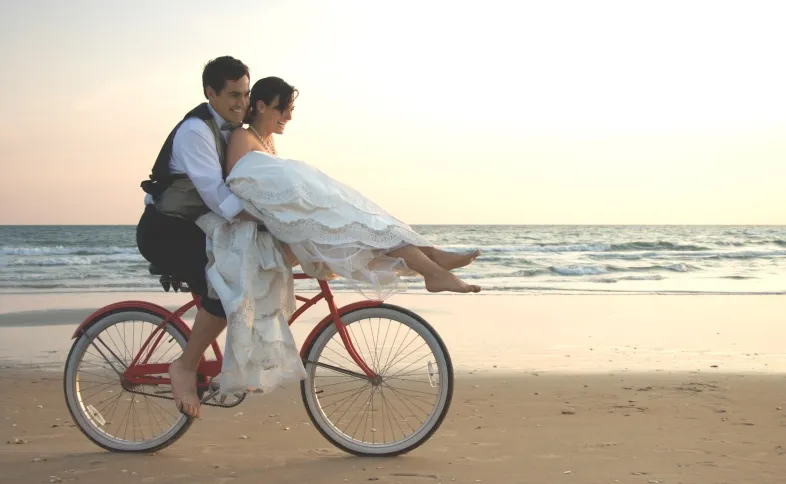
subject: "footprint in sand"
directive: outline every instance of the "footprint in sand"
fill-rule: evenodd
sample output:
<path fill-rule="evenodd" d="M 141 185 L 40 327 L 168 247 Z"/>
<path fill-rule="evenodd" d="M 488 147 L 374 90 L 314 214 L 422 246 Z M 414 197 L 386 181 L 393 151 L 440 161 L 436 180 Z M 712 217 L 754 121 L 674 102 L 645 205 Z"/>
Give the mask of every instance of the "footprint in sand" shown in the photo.
<path fill-rule="evenodd" d="M 338 450 L 326 448 L 317 448 L 315 449 L 310 449 L 306 452 L 319 455 L 338 455 L 342 454 Z"/>
<path fill-rule="evenodd" d="M 430 474 L 408 473 L 391 473 L 390 475 L 394 477 L 406 477 L 422 479 L 431 480 L 437 480 L 438 476 L 435 474 Z"/>
<path fill-rule="evenodd" d="M 500 455 L 492 457 L 487 458 L 473 457 L 463 457 L 459 459 L 461 460 L 474 463 L 487 463 L 500 462 L 508 460 L 511 458 L 509 455 Z"/>
<path fill-rule="evenodd" d="M 499 447 L 502 445 L 498 443 L 484 442 L 472 442 L 472 445 L 475 445 L 483 447 Z"/>
<path fill-rule="evenodd" d="M 541 459 L 560 459 L 564 457 L 565 456 L 554 454 L 537 454 L 533 456 L 533 457 Z"/>

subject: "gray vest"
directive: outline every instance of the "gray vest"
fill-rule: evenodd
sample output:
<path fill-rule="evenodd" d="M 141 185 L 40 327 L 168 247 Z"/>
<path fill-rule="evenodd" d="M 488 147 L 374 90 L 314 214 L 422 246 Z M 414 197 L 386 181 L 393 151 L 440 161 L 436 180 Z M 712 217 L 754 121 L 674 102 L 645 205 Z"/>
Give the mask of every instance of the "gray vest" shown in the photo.
<path fill-rule="evenodd" d="M 203 103 L 188 113 L 169 135 L 155 163 L 150 179 L 142 182 L 142 188 L 153 196 L 155 208 L 161 213 L 193 221 L 210 211 L 190 179 L 184 174 L 172 174 L 169 169 L 169 161 L 171 157 L 174 136 L 183 121 L 192 117 L 199 117 L 208 125 L 215 138 L 219 163 L 222 169 L 222 177 L 226 177 L 226 164 L 225 159 L 226 143 L 215 120 L 207 107 L 207 103 Z"/>

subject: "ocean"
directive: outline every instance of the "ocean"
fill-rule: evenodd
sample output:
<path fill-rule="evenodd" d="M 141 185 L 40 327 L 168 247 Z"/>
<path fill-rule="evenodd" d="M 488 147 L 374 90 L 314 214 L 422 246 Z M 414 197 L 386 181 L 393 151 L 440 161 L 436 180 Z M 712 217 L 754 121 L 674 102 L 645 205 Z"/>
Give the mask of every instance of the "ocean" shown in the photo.
<path fill-rule="evenodd" d="M 454 250 L 481 248 L 482 256 L 471 266 L 455 271 L 465 279 L 481 285 L 485 293 L 570 294 L 661 294 L 676 293 L 699 294 L 786 294 L 786 226 L 539 226 L 421 225 L 412 227 L 441 247 Z M 161 291 L 157 278 L 147 273 L 147 264 L 135 248 L 135 226 L 0 226 L 0 293 L 40 293 L 96 291 Z M 422 281 L 408 277 L 409 290 L 414 293 L 425 292 Z M 316 287 L 313 281 L 297 281 L 297 289 L 310 290 Z M 330 283 L 336 291 L 343 290 L 339 279 Z"/>

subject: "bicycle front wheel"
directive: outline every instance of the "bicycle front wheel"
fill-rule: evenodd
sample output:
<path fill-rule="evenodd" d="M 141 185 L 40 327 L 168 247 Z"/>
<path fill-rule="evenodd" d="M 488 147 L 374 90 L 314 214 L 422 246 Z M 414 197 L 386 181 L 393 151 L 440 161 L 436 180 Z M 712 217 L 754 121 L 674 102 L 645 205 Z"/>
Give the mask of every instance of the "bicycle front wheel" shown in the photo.
<path fill-rule="evenodd" d="M 321 434 L 337 447 L 358 456 L 393 456 L 409 452 L 426 442 L 440 426 L 449 409 L 453 390 L 453 369 L 449 353 L 436 331 L 418 315 L 397 306 L 383 304 L 376 307 L 359 309 L 343 315 L 342 320 L 356 349 L 366 363 L 380 378 L 370 382 L 347 353 L 335 323 L 325 326 L 307 348 L 305 365 L 308 377 L 301 382 L 301 392 L 308 415 Z"/>

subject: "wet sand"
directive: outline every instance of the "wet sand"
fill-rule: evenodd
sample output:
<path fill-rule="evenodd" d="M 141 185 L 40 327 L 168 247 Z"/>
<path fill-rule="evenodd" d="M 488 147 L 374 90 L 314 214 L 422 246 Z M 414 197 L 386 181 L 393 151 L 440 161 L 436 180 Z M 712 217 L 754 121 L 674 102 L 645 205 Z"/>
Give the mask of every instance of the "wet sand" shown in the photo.
<path fill-rule="evenodd" d="M 466 372 L 475 370 L 564 372 L 667 371 L 786 372 L 786 299 L 782 296 L 673 296 L 643 295 L 615 296 L 440 295 L 397 295 L 387 302 L 413 310 L 434 326 L 447 345 L 457 371 Z M 44 365 L 60 369 L 72 342 L 70 338 L 77 325 L 97 308 L 121 300 L 147 300 L 173 309 L 187 301 L 187 295 L 161 293 L 102 293 L 46 295 L 0 295 L 0 365 Z M 292 329 L 296 342 L 302 343 L 315 324 L 327 314 L 327 306 L 321 301 L 295 322 Z M 357 295 L 344 293 L 336 296 L 339 305 L 357 301 Z M 184 318 L 189 324 L 194 319 L 192 310 Z M 223 334 L 218 343 L 223 347 Z"/>

